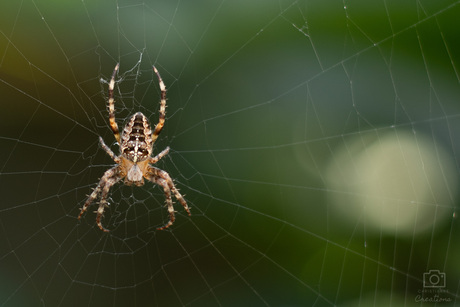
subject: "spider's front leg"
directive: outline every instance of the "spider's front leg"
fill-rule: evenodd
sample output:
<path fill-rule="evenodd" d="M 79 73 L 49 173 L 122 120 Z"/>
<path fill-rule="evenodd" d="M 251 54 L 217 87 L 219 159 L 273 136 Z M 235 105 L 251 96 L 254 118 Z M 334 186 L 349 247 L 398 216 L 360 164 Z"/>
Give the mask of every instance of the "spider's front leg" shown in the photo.
<path fill-rule="evenodd" d="M 162 178 L 155 177 L 152 181 L 159 185 L 163 187 L 166 199 L 166 203 L 168 208 L 168 212 L 170 217 L 168 223 L 161 227 L 157 228 L 157 230 L 163 230 L 169 227 L 174 223 L 175 219 L 174 209 L 171 197 L 171 192 L 169 187 L 166 181 Z"/>
<path fill-rule="evenodd" d="M 165 195 L 166 199 L 166 203 L 170 219 L 166 225 L 156 229 L 159 230 L 163 230 L 169 227 L 173 224 L 175 220 L 175 216 L 173 204 L 171 197 L 171 191 L 187 212 L 190 217 L 191 213 L 185 200 L 178 190 L 175 186 L 171 178 L 168 173 L 162 170 L 152 166 L 150 166 L 147 174 L 145 177 L 150 181 L 159 185 L 163 188 Z"/>
<path fill-rule="evenodd" d="M 111 187 L 122 178 L 119 174 L 119 170 L 118 165 L 106 171 L 100 180 L 97 186 L 89 196 L 81 210 L 78 218 L 79 220 L 84 213 L 91 204 L 98 196 L 101 192 L 101 199 L 99 207 L 97 213 L 96 221 L 100 229 L 108 233 L 108 230 L 103 227 L 100 221 L 104 211 L 104 209 L 107 204 L 107 199 L 108 193 Z"/>
<path fill-rule="evenodd" d="M 156 171 L 158 176 L 164 179 L 168 185 L 170 189 L 174 194 L 176 198 L 181 204 L 184 208 L 190 217 L 191 215 L 190 210 L 184 198 L 179 191 L 175 186 L 174 183 L 169 175 L 166 171 L 153 167 Z"/>
<path fill-rule="evenodd" d="M 118 167 L 113 168 L 108 171 L 115 169 L 115 174 L 107 179 L 101 193 L 101 198 L 98 210 L 97 209 L 96 222 L 97 224 L 100 229 L 105 232 L 109 232 L 109 230 L 103 227 L 101 222 L 101 218 L 103 217 L 104 210 L 108 205 L 107 200 L 110 189 L 113 185 L 123 178 L 123 177 L 118 174 Z"/>
<path fill-rule="evenodd" d="M 88 197 L 78 216 L 79 221 L 81 218 L 81 217 L 87 209 L 88 206 L 96 199 L 102 188 L 105 184 L 106 183 L 102 181 L 102 177 L 101 180 L 94 190 L 93 191 Z"/>

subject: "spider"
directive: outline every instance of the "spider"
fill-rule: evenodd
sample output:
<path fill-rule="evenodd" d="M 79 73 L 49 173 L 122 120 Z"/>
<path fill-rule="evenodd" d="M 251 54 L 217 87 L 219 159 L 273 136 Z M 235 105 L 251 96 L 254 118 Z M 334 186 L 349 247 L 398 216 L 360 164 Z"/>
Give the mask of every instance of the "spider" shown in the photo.
<path fill-rule="evenodd" d="M 96 217 L 96 222 L 99 228 L 106 233 L 110 231 L 102 226 L 101 219 L 104 213 L 104 209 L 109 205 L 107 201 L 110 188 L 119 181 L 124 178 L 124 184 L 140 186 L 144 185 L 144 178 L 147 180 L 157 184 L 163 188 L 169 213 L 169 219 L 168 223 L 161 227 L 156 230 L 163 230 L 171 226 L 175 220 L 175 216 L 171 194 L 173 193 L 175 197 L 181 204 L 190 216 L 191 214 L 186 201 L 175 186 L 169 174 L 165 171 L 155 167 L 152 165 L 168 154 L 170 148 L 168 147 L 154 157 L 151 156 L 154 144 L 163 127 L 165 122 L 166 102 L 166 88 L 162 79 L 157 69 L 153 65 L 153 69 L 159 81 L 159 85 L 161 92 L 161 97 L 159 115 L 159 121 L 153 132 L 146 116 L 140 112 L 138 112 L 131 116 L 125 127 L 120 137 L 118 126 L 115 120 L 115 114 L 114 99 L 113 95 L 115 82 L 115 77 L 119 68 L 119 64 L 117 64 L 114 69 L 109 85 L 108 92 L 108 98 L 109 120 L 111 129 L 120 148 L 120 153 L 117 157 L 110 148 L 106 145 L 101 137 L 99 137 L 100 145 L 115 162 L 116 166 L 106 171 L 101 178 L 99 182 L 87 199 L 79 214 L 78 219 L 80 218 L 95 199 L 100 195 L 100 202 Z"/>

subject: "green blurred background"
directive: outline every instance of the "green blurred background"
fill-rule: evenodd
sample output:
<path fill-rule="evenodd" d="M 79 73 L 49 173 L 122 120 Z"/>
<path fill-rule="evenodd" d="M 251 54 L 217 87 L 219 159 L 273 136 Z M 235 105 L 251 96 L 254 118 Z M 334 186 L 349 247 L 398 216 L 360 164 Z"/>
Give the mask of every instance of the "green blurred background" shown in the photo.
<path fill-rule="evenodd" d="M 454 1 L 99 1 L 6 0 L 0 4 L 0 203 L 0 305 L 11 306 L 127 306 L 196 306 L 423 305 L 432 305 L 436 299 L 453 306 L 460 296 L 458 197 L 460 138 L 460 2 Z M 151 65 L 157 66 L 169 91 L 166 125 L 154 147 L 155 154 L 170 145 L 172 151 L 157 166 L 169 172 L 193 209 L 190 218 L 177 203 L 176 223 L 167 231 L 154 230 L 168 219 L 161 188 L 148 184 L 141 188 L 118 185 L 112 188 L 103 224 L 112 231 L 106 235 L 97 228 L 92 208 L 78 222 L 77 215 L 92 188 L 112 162 L 97 143 L 100 135 L 114 151 L 118 149 L 108 124 L 106 103 L 108 82 L 116 62 L 121 64 L 115 91 L 118 125 L 134 112 L 141 111 L 155 123 L 158 117 L 159 87 Z"/>

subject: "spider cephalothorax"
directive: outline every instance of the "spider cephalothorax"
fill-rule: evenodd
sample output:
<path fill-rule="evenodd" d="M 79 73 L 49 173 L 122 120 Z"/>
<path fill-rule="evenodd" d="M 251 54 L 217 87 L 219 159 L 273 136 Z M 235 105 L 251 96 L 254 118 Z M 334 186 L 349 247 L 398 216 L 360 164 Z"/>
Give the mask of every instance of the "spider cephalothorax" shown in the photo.
<path fill-rule="evenodd" d="M 163 188 L 170 218 L 169 222 L 162 227 L 156 229 L 160 230 L 165 229 L 172 225 L 175 219 L 174 210 L 171 195 L 172 192 L 190 216 L 190 211 L 186 202 L 182 195 L 178 191 L 168 173 L 151 165 L 157 162 L 169 152 L 169 146 L 153 158 L 151 155 L 153 150 L 153 145 L 162 129 L 165 121 L 166 101 L 166 89 L 162 79 L 157 69 L 153 65 L 153 69 L 159 80 L 159 84 L 161 92 L 161 97 L 159 117 L 159 121 L 153 132 L 146 116 L 140 112 L 132 115 L 125 127 L 120 138 L 118 126 L 115 120 L 115 113 L 113 93 L 115 82 L 115 77 L 119 67 L 118 63 L 113 72 L 108 91 L 109 118 L 110 126 L 120 147 L 120 155 L 116 156 L 110 148 L 106 145 L 101 137 L 99 139 L 102 147 L 115 162 L 116 166 L 106 171 L 93 191 L 89 196 L 80 212 L 78 219 L 80 219 L 83 214 L 91 203 L 100 195 L 100 203 L 97 211 L 96 222 L 101 230 L 108 232 L 108 230 L 102 226 L 101 221 L 105 208 L 108 204 L 107 200 L 109 191 L 112 186 L 119 181 L 124 178 L 124 184 L 142 186 L 144 183 L 144 178 L 159 185 Z"/>

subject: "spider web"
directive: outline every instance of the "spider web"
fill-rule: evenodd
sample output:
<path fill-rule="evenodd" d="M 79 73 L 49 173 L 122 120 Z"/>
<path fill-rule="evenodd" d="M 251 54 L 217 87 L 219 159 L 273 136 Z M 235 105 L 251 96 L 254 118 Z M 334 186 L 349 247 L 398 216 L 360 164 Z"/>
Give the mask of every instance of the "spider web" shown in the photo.
<path fill-rule="evenodd" d="M 458 197 L 460 140 L 459 1 L 198 1 L 7 1 L 0 3 L 0 91 L 1 101 L 0 129 L 0 306 L 156 305 L 161 306 L 266 305 L 315 306 L 342 305 L 454 305 L 460 298 Z M 76 218 L 89 193 L 113 162 L 97 143 L 100 135 L 115 153 L 119 151 L 108 124 L 107 99 L 108 81 L 116 63 L 121 63 L 115 86 L 116 116 L 120 128 L 130 115 L 140 110 L 156 125 L 161 91 L 151 65 L 158 67 L 168 89 L 166 125 L 154 147 L 154 155 L 170 145 L 172 151 L 156 165 L 170 174 L 191 208 L 191 217 L 176 203 L 176 221 L 169 230 L 156 231 L 169 219 L 162 189 L 148 182 L 142 188 L 118 184 L 112 188 L 102 225 L 112 231 L 103 234 L 95 224 L 94 203 L 79 222 Z"/>

